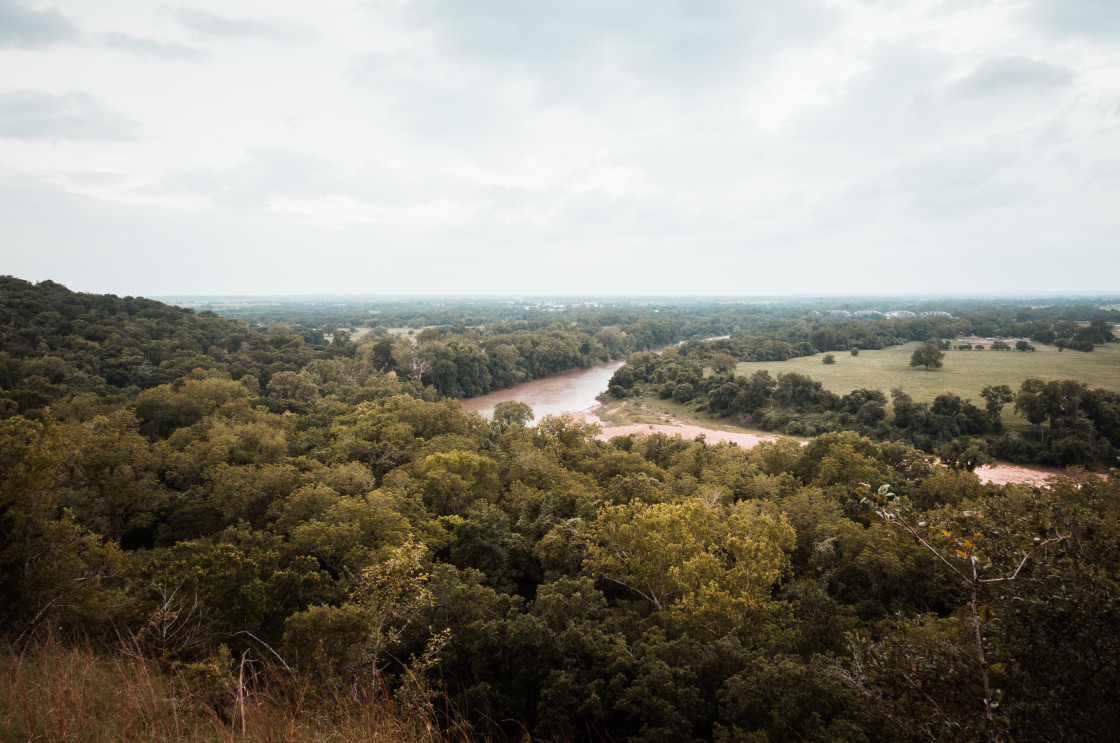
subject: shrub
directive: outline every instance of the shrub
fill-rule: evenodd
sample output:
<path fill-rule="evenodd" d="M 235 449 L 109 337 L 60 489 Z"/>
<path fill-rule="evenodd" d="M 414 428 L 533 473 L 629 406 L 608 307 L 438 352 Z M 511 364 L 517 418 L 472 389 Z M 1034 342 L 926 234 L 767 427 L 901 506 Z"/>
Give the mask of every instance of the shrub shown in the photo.
<path fill-rule="evenodd" d="M 1016 432 L 1010 432 L 993 440 L 990 447 L 991 454 L 998 458 L 1020 464 L 1030 462 L 1034 453 L 1032 445 Z"/>

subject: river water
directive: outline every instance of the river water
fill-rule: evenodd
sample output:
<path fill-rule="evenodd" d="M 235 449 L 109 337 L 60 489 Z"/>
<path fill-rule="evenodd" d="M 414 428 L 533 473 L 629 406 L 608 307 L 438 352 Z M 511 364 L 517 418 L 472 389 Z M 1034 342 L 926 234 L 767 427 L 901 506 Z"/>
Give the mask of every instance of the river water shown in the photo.
<path fill-rule="evenodd" d="M 597 404 L 596 397 L 607 390 L 609 381 L 615 371 L 625 364 L 625 360 L 618 360 L 584 369 L 574 369 L 552 376 L 523 383 L 480 396 L 460 400 L 466 410 L 478 412 L 489 418 L 492 414 L 495 405 L 500 402 L 514 400 L 526 403 L 532 407 L 537 420 L 546 415 L 559 415 L 587 410 Z M 724 335 L 710 337 L 702 340 L 716 340 L 731 337 Z M 664 348 L 656 348 L 653 352 L 660 353 Z"/>
<path fill-rule="evenodd" d="M 574 369 L 552 376 L 527 382 L 480 396 L 461 400 L 465 409 L 479 412 L 489 418 L 496 404 L 503 401 L 516 400 L 531 405 L 538 421 L 544 415 L 557 415 L 585 410 L 597 404 L 596 397 L 607 389 L 610 378 L 624 363 L 623 359 L 583 369 Z"/>

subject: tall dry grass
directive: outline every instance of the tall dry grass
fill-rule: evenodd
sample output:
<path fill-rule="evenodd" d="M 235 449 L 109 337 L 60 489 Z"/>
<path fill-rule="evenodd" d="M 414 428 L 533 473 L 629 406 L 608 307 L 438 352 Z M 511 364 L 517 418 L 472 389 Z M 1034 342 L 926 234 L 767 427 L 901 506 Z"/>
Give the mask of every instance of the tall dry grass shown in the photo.
<path fill-rule="evenodd" d="M 182 741 L 221 741 L 255 743 L 329 743 L 349 741 L 420 743 L 467 741 L 471 737 L 465 725 L 452 723 L 448 732 L 446 720 L 456 720 L 425 698 L 394 698 L 380 689 L 365 693 L 354 689 L 310 684 L 286 672 L 257 671 L 249 675 L 244 658 L 225 673 L 208 673 L 204 663 L 187 670 L 166 670 L 135 652 L 127 643 L 110 651 L 95 649 L 87 644 L 71 644 L 49 637 L 25 648 L 0 644 L 0 740 L 56 743 Z"/>

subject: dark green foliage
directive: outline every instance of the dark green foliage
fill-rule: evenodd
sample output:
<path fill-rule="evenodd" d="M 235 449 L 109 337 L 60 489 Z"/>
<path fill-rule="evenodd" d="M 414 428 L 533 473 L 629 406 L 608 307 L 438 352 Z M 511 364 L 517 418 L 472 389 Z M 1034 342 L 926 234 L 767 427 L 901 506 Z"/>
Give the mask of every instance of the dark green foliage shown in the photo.
<path fill-rule="evenodd" d="M 991 463 L 993 461 L 989 454 L 988 444 L 982 439 L 971 437 L 954 438 L 940 447 L 936 453 L 943 463 L 955 469 L 963 469 L 971 473 L 978 466 Z"/>
<path fill-rule="evenodd" d="M 919 405 L 901 391 L 855 390 L 839 398 L 803 374 L 735 376 L 735 359 L 775 358 L 954 334 L 983 318 L 852 319 L 790 317 L 776 310 L 667 309 L 664 316 L 632 309 L 584 308 L 564 318 L 535 309 L 507 322 L 497 310 L 399 303 L 385 317 L 427 326 L 407 348 L 383 331 L 365 339 L 337 331 L 328 345 L 319 331 L 350 326 L 324 309 L 318 325 L 264 328 L 140 300 L 73 295 L 60 286 L 5 280 L 0 287 L 16 333 L 0 354 L 0 628 L 12 641 L 53 630 L 98 642 L 134 637 L 136 650 L 168 668 L 201 673 L 243 657 L 246 675 L 291 665 L 322 685 L 313 694 L 359 689 L 441 695 L 468 720 L 477 739 L 851 741 L 975 739 L 978 708 L 968 630 L 969 596 L 931 553 L 871 516 L 859 498 L 861 483 L 892 484 L 923 524 L 940 524 L 957 540 L 978 512 L 991 524 L 982 553 L 1001 567 L 1015 562 L 1037 533 L 1071 535 L 988 595 L 985 630 L 1009 740 L 1107 740 L 1119 725 L 1110 693 L 1120 682 L 1118 479 L 1072 473 L 1049 489 L 983 486 L 969 470 L 991 455 L 1090 465 L 1110 460 L 1120 443 L 1120 396 L 1074 383 L 1031 380 L 1020 389 L 986 388 L 984 410 L 950 394 Z M 550 415 L 537 422 L 519 402 L 500 405 L 489 423 L 436 391 L 464 394 L 633 351 L 611 384 L 617 395 L 661 393 L 728 415 L 819 434 L 806 447 L 789 438 L 752 449 L 658 436 L 596 440 L 592 425 Z M 990 320 L 1007 334 L 1076 333 L 1058 315 Z M 1031 418 L 1039 434 L 986 436 L 1009 401 Z M 748 331 L 717 341 L 642 353 L 679 337 L 730 332 L 733 317 Z M 935 465 L 916 445 L 937 452 L 957 470 Z"/>
<path fill-rule="evenodd" d="M 939 345 L 935 342 L 930 341 L 923 346 L 915 350 L 910 361 L 910 366 L 923 366 L 926 370 L 942 368 L 943 363 L 944 353 Z"/>
<path fill-rule="evenodd" d="M 681 403 L 687 402 L 693 398 L 695 394 L 693 385 L 687 382 L 683 382 L 676 385 L 673 389 L 672 397 L 676 402 Z"/>

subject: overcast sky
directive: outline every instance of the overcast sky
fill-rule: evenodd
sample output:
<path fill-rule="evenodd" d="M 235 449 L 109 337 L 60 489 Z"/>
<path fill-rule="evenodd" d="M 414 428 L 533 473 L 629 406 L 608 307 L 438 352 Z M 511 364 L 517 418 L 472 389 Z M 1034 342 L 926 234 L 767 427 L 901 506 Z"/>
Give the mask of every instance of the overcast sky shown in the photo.
<path fill-rule="evenodd" d="M 1120 291 L 1120 0 L 381 0 L 313 3 L 282 0 L 161 4 L 143 0 L 0 0 L 0 274 L 58 281 L 80 291 L 141 295 L 277 293 L 844 294 Z"/>

